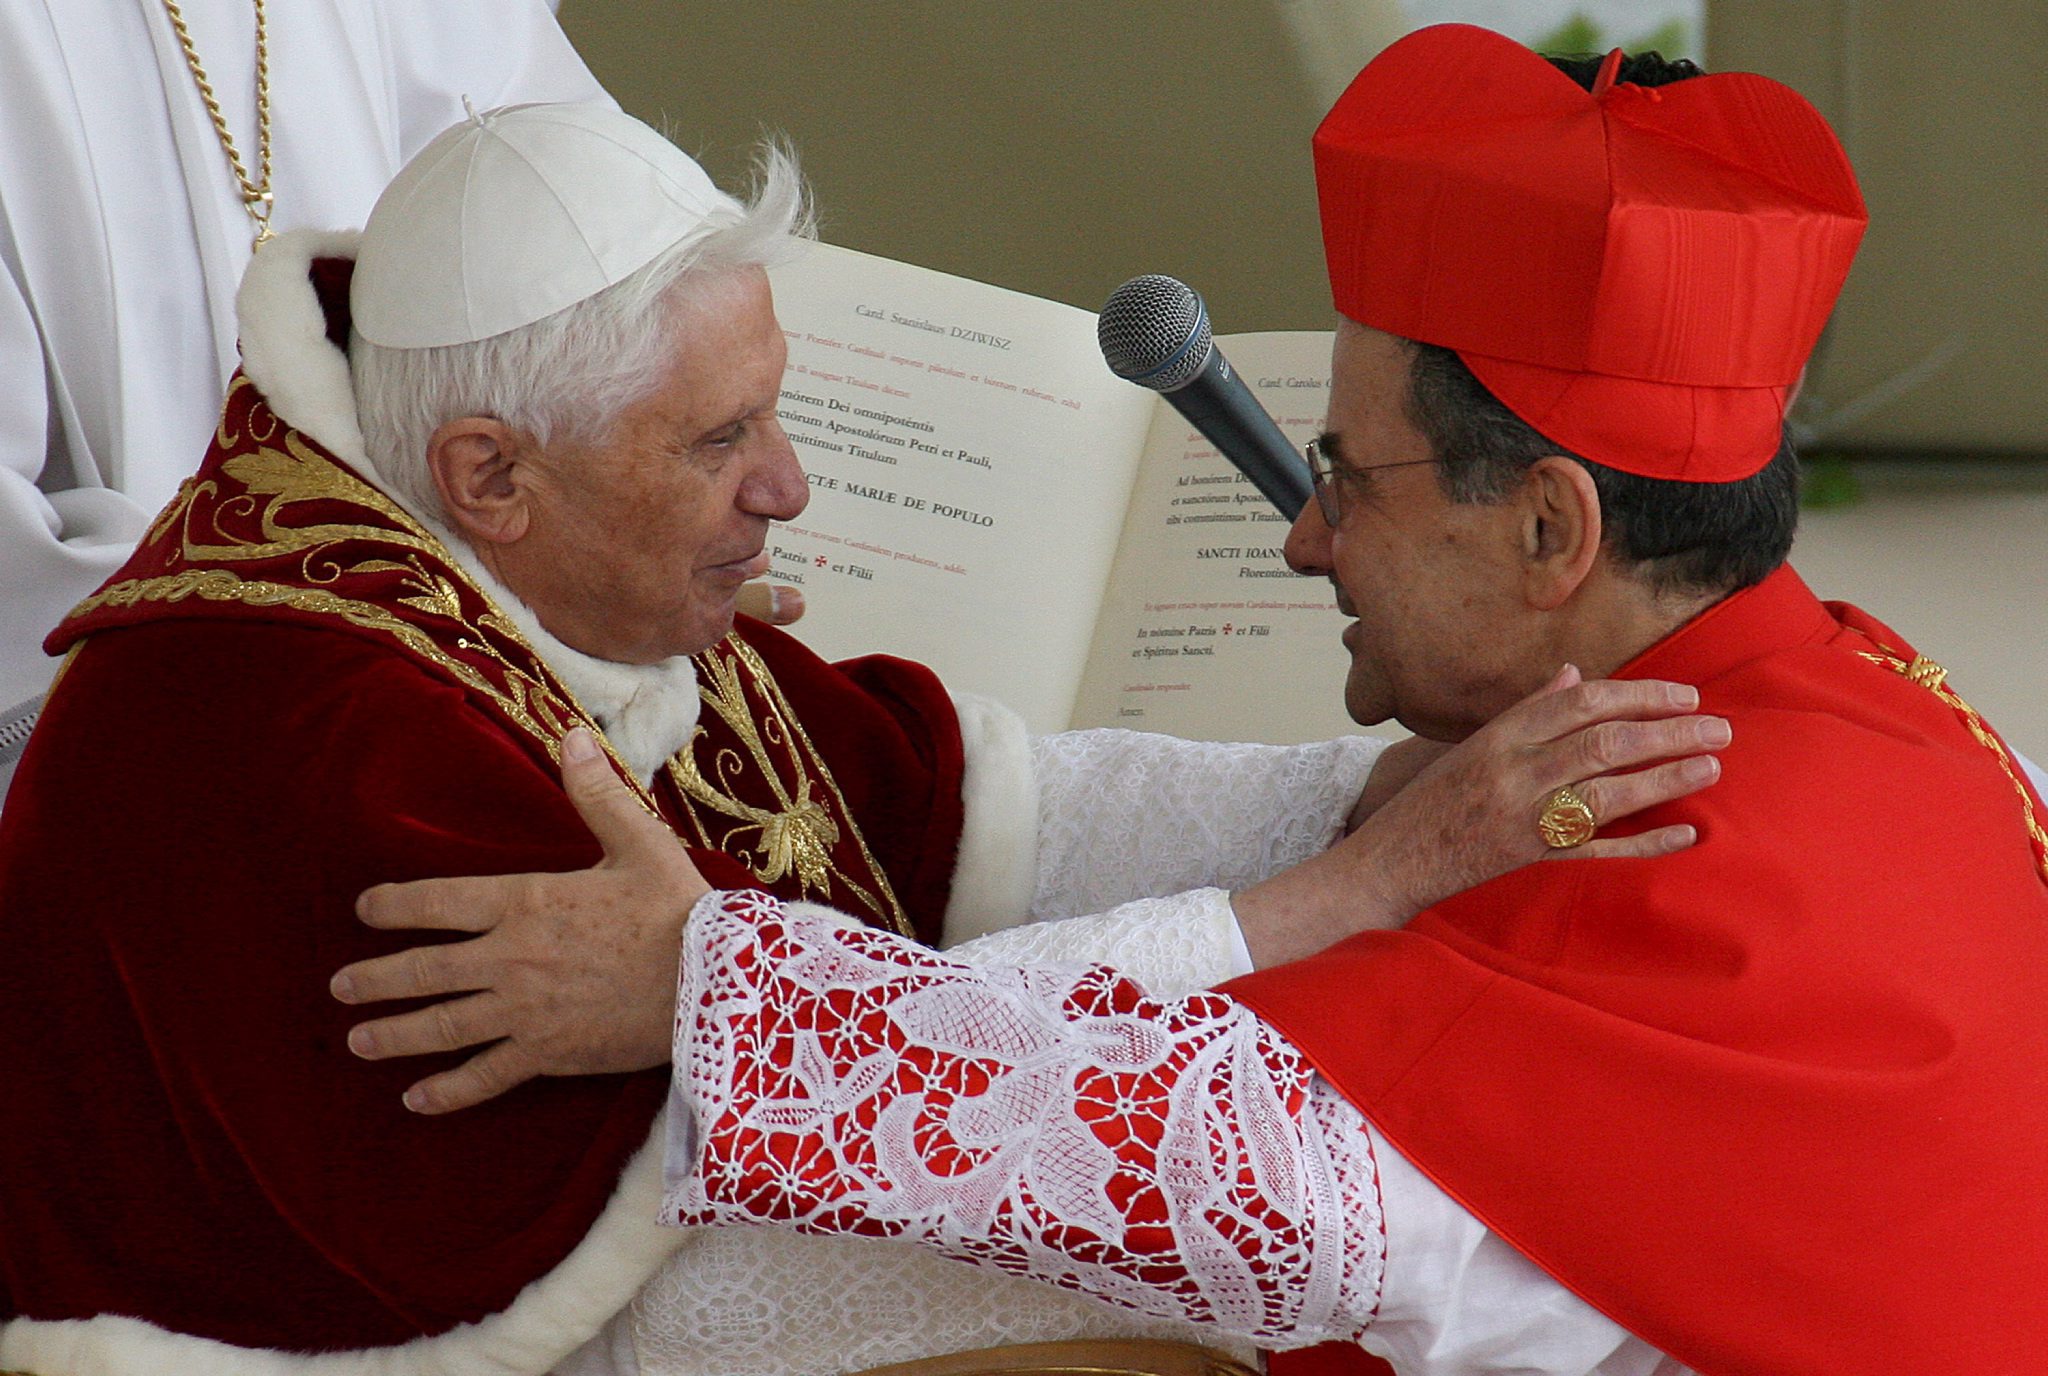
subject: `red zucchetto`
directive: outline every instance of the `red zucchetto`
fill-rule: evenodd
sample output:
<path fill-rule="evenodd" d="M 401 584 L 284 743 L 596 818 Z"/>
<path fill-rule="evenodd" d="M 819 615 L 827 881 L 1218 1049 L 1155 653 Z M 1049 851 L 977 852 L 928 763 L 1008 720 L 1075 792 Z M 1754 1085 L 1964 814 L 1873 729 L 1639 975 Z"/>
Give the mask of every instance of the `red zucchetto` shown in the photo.
<path fill-rule="evenodd" d="M 1740 480 L 1762 468 L 1777 450 L 1785 401 L 1837 298 L 1868 217 L 1850 165 L 1831 129 L 1806 100 L 1783 84 L 1750 73 L 1712 74 L 1653 89 L 1614 82 L 1611 57 L 1591 93 L 1532 51 L 1484 28 L 1441 24 L 1397 40 L 1364 69 L 1322 122 L 1313 144 L 1334 305 L 1344 316 L 1389 333 L 1454 349 L 1498 399 L 1548 438 L 1592 461 L 1648 477 L 1700 481 Z"/>

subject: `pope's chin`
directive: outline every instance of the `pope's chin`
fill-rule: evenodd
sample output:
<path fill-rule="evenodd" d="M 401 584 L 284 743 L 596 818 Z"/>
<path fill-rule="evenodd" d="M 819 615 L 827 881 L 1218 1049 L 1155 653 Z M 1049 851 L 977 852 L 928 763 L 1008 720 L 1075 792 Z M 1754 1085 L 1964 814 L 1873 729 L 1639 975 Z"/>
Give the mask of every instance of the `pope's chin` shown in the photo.
<path fill-rule="evenodd" d="M 767 573 L 770 561 L 765 549 L 745 558 L 704 566 L 696 570 L 693 580 L 695 593 L 701 605 L 720 607 L 724 618 L 730 624 L 739 589 L 746 583 L 762 577 Z"/>
<path fill-rule="evenodd" d="M 694 628 L 689 645 L 677 652 L 687 654 L 696 654 L 716 643 L 733 630 L 740 587 L 767 573 L 769 557 L 765 550 L 745 559 L 699 568 L 693 578 L 694 596 L 686 617 Z"/>
<path fill-rule="evenodd" d="M 643 664 L 656 664 L 672 658 L 696 655 L 716 644 L 733 630 L 736 610 L 734 596 L 727 595 L 718 597 L 707 596 L 696 599 L 686 612 L 678 614 L 668 622 L 669 633 L 651 642 L 639 652 L 619 661 Z"/>

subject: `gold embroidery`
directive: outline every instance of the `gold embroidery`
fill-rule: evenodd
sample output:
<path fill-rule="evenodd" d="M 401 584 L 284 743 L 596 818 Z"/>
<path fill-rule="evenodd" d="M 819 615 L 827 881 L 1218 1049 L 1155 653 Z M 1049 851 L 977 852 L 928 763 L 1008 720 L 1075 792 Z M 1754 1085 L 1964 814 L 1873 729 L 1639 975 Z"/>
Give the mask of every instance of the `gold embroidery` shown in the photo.
<path fill-rule="evenodd" d="M 189 477 L 182 481 L 172 500 L 155 518 L 140 543 L 140 547 L 146 548 L 160 541 L 190 506 L 202 490 L 211 491 L 213 484 L 202 484 L 195 478 Z"/>
<path fill-rule="evenodd" d="M 283 425 L 245 373 L 237 368 L 230 380 L 224 399 L 214 438 L 215 446 L 223 452 L 231 452 L 242 441 L 241 433 L 228 430 L 229 421 L 236 413 L 235 398 L 245 387 L 251 391 L 252 398 L 248 408 L 249 438 L 258 443 L 268 442 Z"/>
<path fill-rule="evenodd" d="M 1911 664 L 1899 670 L 1908 680 L 1939 695 L 1949 672 L 1942 666 L 1924 656 L 1916 656 Z"/>
<path fill-rule="evenodd" d="M 178 602 L 190 597 L 264 607 L 285 606 L 308 614 L 333 616 L 357 626 L 390 635 L 412 653 L 444 669 L 460 683 L 490 700 L 515 724 L 544 748 L 558 766 L 560 737 L 575 725 L 587 726 L 648 812 L 660 815 L 650 795 L 621 760 L 596 722 L 565 688 L 561 692 L 521 670 L 490 645 L 465 638 L 458 644 L 487 653 L 506 670 L 508 683 L 502 688 L 468 664 L 446 653 L 431 635 L 374 603 L 345 598 L 325 590 L 242 579 L 229 570 L 199 569 L 112 585 L 80 603 L 70 615 L 79 617 L 104 606 L 129 606 L 144 602 Z M 458 611 L 455 619 L 464 626 L 474 628 Z M 399 599 L 413 604 L 423 599 Z"/>
<path fill-rule="evenodd" d="M 49 686 L 45 692 L 45 703 L 44 712 L 48 712 L 48 704 L 53 701 L 60 686 L 78 658 L 80 653 L 90 638 L 86 637 L 74 642 L 61 659 L 60 664 Z"/>
<path fill-rule="evenodd" d="M 103 606 L 200 598 L 329 615 L 394 637 L 411 652 L 445 669 L 465 686 L 491 699 L 559 763 L 558 740 L 570 725 L 582 722 L 602 741 L 603 732 L 565 689 L 559 691 L 501 653 L 484 630 L 509 639 L 537 663 L 538 657 L 480 588 L 461 581 L 486 609 L 473 621 L 464 615 L 459 587 L 426 561 L 454 569 L 441 542 L 388 497 L 285 428 L 283 449 L 261 443 L 281 428 L 258 394 L 246 409 L 251 449 L 225 457 L 220 470 L 245 490 L 216 503 L 195 536 L 201 498 L 220 497 L 218 483 L 188 480 L 152 526 L 147 544 L 182 526 L 179 557 L 189 564 L 220 564 L 300 557 L 297 569 L 310 585 L 332 584 L 347 576 L 398 574 L 407 593 L 396 601 L 470 632 L 457 645 L 489 655 L 507 673 L 504 688 L 442 649 L 433 636 L 375 603 L 346 598 L 323 589 L 240 577 L 227 568 L 205 567 L 117 584 L 90 596 L 70 613 L 75 618 Z M 279 520 L 284 509 L 316 500 L 374 512 L 396 529 L 338 522 L 290 528 Z M 404 558 L 372 557 L 349 562 L 322 554 L 357 540 L 410 551 Z M 226 449 L 240 440 L 229 428 L 234 396 L 252 383 L 239 372 L 232 381 L 215 440 Z M 223 528 L 226 519 L 253 516 L 261 539 L 250 539 Z"/>
<path fill-rule="evenodd" d="M 331 561 L 319 562 L 317 553 L 348 540 L 369 539 L 439 558 L 446 557 L 440 542 L 385 496 L 310 449 L 296 432 L 286 431 L 284 449 L 261 446 L 225 459 L 222 472 L 247 490 L 215 504 L 195 534 L 201 497 L 218 497 L 217 484 L 189 482 L 151 528 L 150 539 L 162 538 L 174 524 L 182 524 L 181 556 L 187 562 L 242 562 L 304 554 L 301 571 L 309 582 L 330 583 L 347 573 L 370 573 L 390 566 L 375 562 L 345 569 Z M 278 519 L 284 508 L 320 499 L 373 510 L 398 528 L 379 529 L 349 522 L 286 527 Z M 261 539 L 249 539 L 222 528 L 225 519 L 254 515 Z"/>
<path fill-rule="evenodd" d="M 702 700 L 735 735 L 754 766 L 773 790 L 777 806 L 774 811 L 747 804 L 728 791 L 748 764 L 731 746 L 718 751 L 709 763 L 715 777 L 707 780 L 696 758 L 696 743 L 704 728 L 668 764 L 669 773 L 684 798 L 738 823 L 715 838 L 693 809 L 690 819 L 711 846 L 730 852 L 746 849 L 759 858 L 749 865 L 764 882 L 772 883 L 793 871 L 805 896 L 830 897 L 833 881 L 905 936 L 916 935 L 883 870 L 875 861 L 833 777 L 759 655 L 742 641 L 730 636 L 721 645 L 696 657 Z M 879 892 L 871 891 L 831 862 L 831 854 L 841 836 L 832 814 L 811 792 L 814 777 L 848 820 L 851 836 Z M 771 747 L 787 758 L 795 784 L 786 784 Z M 750 702 L 740 667 L 757 688 L 761 702 Z M 748 843 L 747 833 L 759 833 L 759 842 Z"/>
<path fill-rule="evenodd" d="M 283 606 L 312 614 L 337 616 L 351 624 L 389 634 L 415 654 L 442 667 L 468 687 L 489 697 L 531 733 L 540 737 L 549 726 L 558 734 L 567 727 L 560 725 L 547 687 L 530 680 L 520 691 L 504 693 L 472 667 L 444 653 L 428 634 L 376 604 L 349 599 L 323 589 L 298 587 L 260 580 L 246 580 L 223 568 L 200 568 L 143 580 L 134 580 L 109 586 L 80 603 L 72 615 L 80 616 L 104 606 L 128 606 L 147 601 L 174 603 L 190 598 L 270 607 Z"/>
<path fill-rule="evenodd" d="M 237 369 L 231 377 L 225 394 L 214 437 L 214 445 L 223 452 L 230 451 L 239 440 L 239 434 L 230 431 L 228 427 L 230 419 L 235 413 L 235 397 L 245 388 L 254 389 L 254 384 L 243 371 Z M 257 402 L 267 409 L 267 404 L 261 402 L 261 393 L 256 393 Z"/>
<path fill-rule="evenodd" d="M 1932 660 L 1918 654 L 1909 664 L 1903 657 L 1881 647 L 1879 652 L 1858 651 L 1859 655 L 1869 661 L 1890 669 L 1929 691 L 1954 711 L 1979 744 L 1991 752 L 2019 797 L 2024 822 L 2035 852 L 2036 866 L 2048 882 L 2048 833 L 2036 811 L 2032 798 L 2009 752 L 1980 715 L 1946 684 L 1947 670 Z"/>
<path fill-rule="evenodd" d="M 330 616 L 389 637 L 492 703 L 560 765 L 560 737 L 573 725 L 587 727 L 645 809 L 669 823 L 652 796 L 620 758 L 604 732 L 489 596 L 465 575 L 439 540 L 382 492 L 359 479 L 276 418 L 253 391 L 239 432 L 231 429 L 237 392 L 254 385 L 239 372 L 232 381 L 215 438 L 227 455 L 219 464 L 223 481 L 188 479 L 152 525 L 144 545 L 180 536 L 176 560 L 207 565 L 109 585 L 72 609 L 73 619 L 105 607 L 196 598 Z M 762 661 L 742 642 L 727 640 L 732 661 L 709 652 L 698 657 L 701 695 L 738 739 L 778 800 L 774 811 L 751 807 L 700 776 L 693 755 L 695 740 L 668 763 L 681 810 L 707 846 L 731 852 L 746 833 L 757 832 L 755 873 L 767 884 L 794 874 L 804 895 L 829 893 L 834 880 L 869 912 L 910 936 L 914 931 L 852 819 L 844 797 Z M 339 595 L 326 585 L 373 575 L 396 575 L 399 605 L 453 628 L 439 637 L 380 603 Z M 380 516 L 390 527 L 348 523 L 289 526 L 281 519 L 288 508 L 320 500 Z M 839 870 L 832 858 L 842 832 L 830 806 L 812 793 L 814 779 L 836 804 L 880 893 L 876 894 Z M 222 565 L 282 560 L 304 583 L 245 577 Z M 727 746 L 712 765 L 728 790 L 744 776 L 746 761 Z M 692 800 L 741 824 L 715 840 L 691 806 Z M 490 658 L 503 673 L 502 684 L 443 646 Z M 775 767 L 774 748 L 788 756 L 794 790 Z M 337 551 L 354 542 L 371 547 L 365 558 L 348 559 Z M 762 706 L 750 705 L 740 664 L 750 673 Z M 526 663 L 505 654 L 500 644 L 514 646 Z M 281 432 L 282 447 L 266 443 Z"/>

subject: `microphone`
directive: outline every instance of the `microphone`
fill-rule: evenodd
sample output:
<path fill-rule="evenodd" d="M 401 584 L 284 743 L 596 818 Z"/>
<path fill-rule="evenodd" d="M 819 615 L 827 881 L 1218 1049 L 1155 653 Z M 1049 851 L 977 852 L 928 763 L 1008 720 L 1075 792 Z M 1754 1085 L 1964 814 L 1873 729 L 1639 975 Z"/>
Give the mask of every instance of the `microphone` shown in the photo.
<path fill-rule="evenodd" d="M 1306 464 L 1213 342 L 1208 312 L 1197 292 L 1175 278 L 1153 274 L 1133 278 L 1114 291 L 1098 317 L 1098 340 L 1107 364 L 1119 377 L 1159 392 L 1291 522 L 1297 517 L 1312 492 Z"/>

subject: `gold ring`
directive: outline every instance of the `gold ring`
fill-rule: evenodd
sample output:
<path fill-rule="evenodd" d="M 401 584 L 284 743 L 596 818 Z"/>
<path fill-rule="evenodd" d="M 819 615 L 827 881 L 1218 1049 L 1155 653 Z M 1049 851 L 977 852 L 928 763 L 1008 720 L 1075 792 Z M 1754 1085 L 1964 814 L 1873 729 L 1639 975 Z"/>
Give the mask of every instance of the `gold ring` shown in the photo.
<path fill-rule="evenodd" d="M 1562 786 L 1548 795 L 1538 818 L 1539 830 L 1546 845 L 1553 849 L 1570 849 L 1584 844 L 1595 835 L 1598 824 L 1593 811 L 1584 799 L 1570 786 Z"/>

